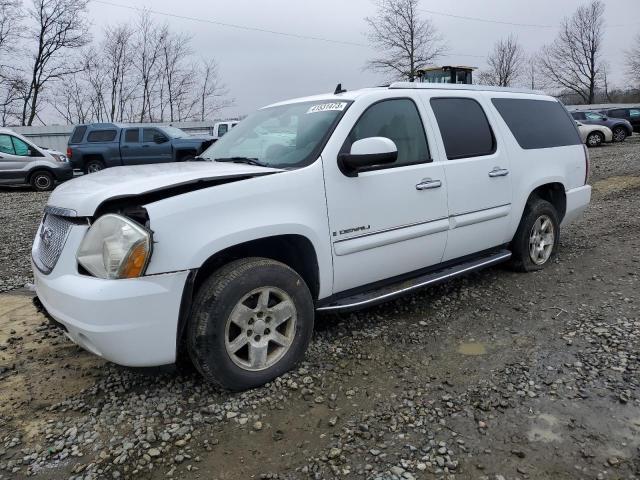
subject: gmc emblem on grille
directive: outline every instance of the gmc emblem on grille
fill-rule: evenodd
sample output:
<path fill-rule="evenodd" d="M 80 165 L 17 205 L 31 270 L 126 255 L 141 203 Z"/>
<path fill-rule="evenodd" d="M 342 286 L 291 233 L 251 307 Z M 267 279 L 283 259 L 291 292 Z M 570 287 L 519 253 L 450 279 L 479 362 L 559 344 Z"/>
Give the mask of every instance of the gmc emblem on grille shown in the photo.
<path fill-rule="evenodd" d="M 45 247 L 49 247 L 54 233 L 52 229 L 48 227 L 43 226 L 41 229 L 40 234 L 40 239 L 42 243 L 43 243 Z"/>

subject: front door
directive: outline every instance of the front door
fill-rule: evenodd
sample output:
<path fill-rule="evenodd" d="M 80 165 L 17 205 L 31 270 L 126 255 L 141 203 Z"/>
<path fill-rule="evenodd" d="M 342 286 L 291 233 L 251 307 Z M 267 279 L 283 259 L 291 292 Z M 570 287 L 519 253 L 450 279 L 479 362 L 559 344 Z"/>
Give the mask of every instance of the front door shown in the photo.
<path fill-rule="evenodd" d="M 141 147 L 143 151 L 143 163 L 152 163 L 171 162 L 173 159 L 172 145 L 170 139 L 161 130 L 154 128 L 142 128 L 142 142 Z"/>
<path fill-rule="evenodd" d="M 511 178 L 509 174 L 510 163 L 507 153 L 497 138 L 491 117 L 486 113 L 487 109 L 474 98 L 454 97 L 431 97 L 428 101 L 431 107 L 442 138 L 442 151 L 447 188 L 450 228 L 444 260 L 455 259 L 503 244 L 508 230 L 511 208 Z"/>
<path fill-rule="evenodd" d="M 323 160 L 330 231 L 334 262 L 334 292 L 339 292 L 420 269 L 440 262 L 446 244 L 448 225 L 446 197 L 447 187 L 442 163 L 433 162 L 429 147 L 434 137 L 428 125 L 426 131 L 421 118 L 422 107 L 412 98 L 404 95 L 397 98 L 382 97 L 379 102 L 351 105 L 323 153 Z M 399 152 L 395 164 L 362 172 L 355 177 L 346 176 L 337 166 L 338 153 L 348 152 L 355 141 L 369 137 L 385 137 L 393 140 Z"/>

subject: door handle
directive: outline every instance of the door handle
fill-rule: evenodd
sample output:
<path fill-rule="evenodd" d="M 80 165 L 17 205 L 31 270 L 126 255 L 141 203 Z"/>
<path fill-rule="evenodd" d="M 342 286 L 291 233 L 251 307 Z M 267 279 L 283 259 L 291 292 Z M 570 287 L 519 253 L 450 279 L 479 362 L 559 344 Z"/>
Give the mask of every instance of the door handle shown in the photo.
<path fill-rule="evenodd" d="M 509 174 L 509 170 L 498 167 L 494 167 L 488 174 L 491 178 L 498 177 L 506 176 Z"/>
<path fill-rule="evenodd" d="M 441 187 L 442 183 L 441 180 L 428 178 L 426 178 L 416 185 L 416 190 L 421 190 L 432 189 Z"/>

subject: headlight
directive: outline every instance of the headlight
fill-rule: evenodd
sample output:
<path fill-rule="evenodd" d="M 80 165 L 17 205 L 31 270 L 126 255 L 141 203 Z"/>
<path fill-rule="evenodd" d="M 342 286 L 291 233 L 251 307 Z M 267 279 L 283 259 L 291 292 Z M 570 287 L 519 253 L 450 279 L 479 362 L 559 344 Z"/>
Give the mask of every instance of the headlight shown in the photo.
<path fill-rule="evenodd" d="M 115 279 L 140 277 L 144 272 L 151 254 L 151 235 L 147 230 L 135 222 L 121 216 L 113 214 L 106 214 L 93 223 L 84 238 L 77 254 L 77 260 L 84 268 L 96 277 L 107 279 Z"/>

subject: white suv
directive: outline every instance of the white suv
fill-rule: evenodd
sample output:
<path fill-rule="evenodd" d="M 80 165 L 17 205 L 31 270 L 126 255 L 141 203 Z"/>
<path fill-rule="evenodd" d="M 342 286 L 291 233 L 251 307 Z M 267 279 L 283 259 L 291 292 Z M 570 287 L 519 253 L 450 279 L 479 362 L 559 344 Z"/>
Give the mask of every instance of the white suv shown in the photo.
<path fill-rule="evenodd" d="M 521 271 L 537 270 L 549 264 L 558 246 L 560 227 L 574 220 L 589 204 L 588 157 L 570 114 L 554 98 L 530 92 L 465 85 L 395 84 L 388 87 L 322 95 L 278 103 L 262 109 L 241 122 L 200 156 L 207 161 L 113 168 L 68 182 L 52 193 L 32 251 L 37 293 L 44 306 L 78 345 L 113 362 L 134 367 L 173 363 L 183 347 L 205 378 L 233 390 L 258 386 L 289 370 L 303 356 L 312 335 L 315 312 L 364 307 L 393 298 L 408 291 L 507 260 Z"/>

